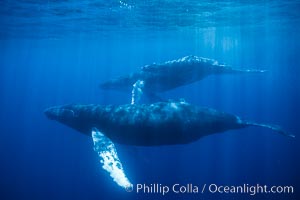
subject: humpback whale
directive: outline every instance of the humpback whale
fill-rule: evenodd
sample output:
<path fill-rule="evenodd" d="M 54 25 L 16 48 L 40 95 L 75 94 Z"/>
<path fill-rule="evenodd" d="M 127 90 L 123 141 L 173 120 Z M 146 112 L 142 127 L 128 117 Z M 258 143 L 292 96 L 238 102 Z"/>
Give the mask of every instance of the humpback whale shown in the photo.
<path fill-rule="evenodd" d="M 107 171 L 116 183 L 128 191 L 132 191 L 133 186 L 125 174 L 122 164 L 118 156 L 114 143 L 148 146 L 165 145 L 186 144 L 197 140 L 202 137 L 212 134 L 227 131 L 227 130 L 244 128 L 250 126 L 257 126 L 271 129 L 279 133 L 287 136 L 294 137 L 275 125 L 264 124 L 241 120 L 238 116 L 214 110 L 215 109 L 194 106 L 182 101 L 171 101 L 167 102 L 159 102 L 151 104 L 129 104 L 116 106 L 112 105 L 105 106 L 92 104 L 88 105 L 75 104 L 51 107 L 45 110 L 46 115 L 50 120 L 55 120 L 72 128 L 82 133 L 92 137 L 94 145 L 94 150 L 98 153 L 103 169 Z"/>
<path fill-rule="evenodd" d="M 194 106 L 184 101 L 171 101 L 167 102 L 159 102 L 151 104 L 141 104 L 109 105 L 105 106 L 92 104 L 88 105 L 75 104 L 51 107 L 44 112 L 49 119 L 55 120 L 91 137 L 92 128 L 96 128 L 103 133 L 114 142 L 121 144 L 143 146 L 171 145 L 176 144 L 185 144 L 195 141 L 204 136 L 233 129 L 239 129 L 251 126 L 256 126 L 268 128 L 284 135 L 291 136 L 279 127 L 274 125 L 262 124 L 240 119 L 238 116 L 218 111 L 210 108 Z"/>
<path fill-rule="evenodd" d="M 105 90 L 110 89 L 128 92 L 132 92 L 132 104 L 134 104 L 134 96 L 138 96 L 134 93 L 138 85 L 139 93 L 143 92 L 149 97 L 153 97 L 157 99 L 156 93 L 162 92 L 176 88 L 185 85 L 193 83 L 202 79 L 210 75 L 225 74 L 257 73 L 265 72 L 265 70 L 249 69 L 239 69 L 228 66 L 220 63 L 215 60 L 196 56 L 187 56 L 182 58 L 158 64 L 154 63 L 154 64 L 144 66 L 138 71 L 134 73 L 116 78 L 100 84 L 100 88 Z M 140 98 L 139 96 L 136 98 Z"/>

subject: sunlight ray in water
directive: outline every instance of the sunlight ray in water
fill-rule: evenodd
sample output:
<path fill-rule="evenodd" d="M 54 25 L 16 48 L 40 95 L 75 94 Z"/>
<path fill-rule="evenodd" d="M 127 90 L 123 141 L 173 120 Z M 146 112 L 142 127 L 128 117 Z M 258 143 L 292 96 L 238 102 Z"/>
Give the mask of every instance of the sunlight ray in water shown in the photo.
<path fill-rule="evenodd" d="M 102 166 L 110 175 L 117 184 L 127 190 L 128 188 L 132 188 L 132 184 L 131 183 L 126 176 L 126 175 L 123 169 L 122 164 L 117 154 L 117 152 L 113 143 L 110 139 L 105 136 L 105 135 L 95 128 L 93 128 L 92 132 L 92 136 L 94 144 L 94 149 L 98 154 L 100 158 L 100 162 L 101 162 L 103 166 Z"/>

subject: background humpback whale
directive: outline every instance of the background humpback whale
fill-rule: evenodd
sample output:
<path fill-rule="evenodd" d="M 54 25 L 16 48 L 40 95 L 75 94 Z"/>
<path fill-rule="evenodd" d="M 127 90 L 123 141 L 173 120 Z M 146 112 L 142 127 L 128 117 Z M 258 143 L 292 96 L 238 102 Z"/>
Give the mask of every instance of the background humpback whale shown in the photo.
<path fill-rule="evenodd" d="M 189 84 L 200 80 L 210 75 L 217 74 L 229 74 L 252 73 L 260 73 L 265 72 L 265 70 L 249 69 L 239 69 L 224 65 L 219 63 L 215 60 L 196 56 L 187 56 L 179 59 L 158 64 L 154 63 L 155 64 L 148 65 L 141 67 L 140 71 L 116 78 L 100 84 L 100 88 L 105 89 L 110 89 L 128 92 L 132 91 L 134 84 L 135 84 L 141 81 L 144 83 L 142 88 L 145 94 L 149 96 L 155 96 L 155 93 L 162 92 L 173 89 L 177 87 Z"/>
<path fill-rule="evenodd" d="M 214 110 L 210 108 L 198 107 L 189 104 L 183 101 L 171 101 L 169 102 L 160 102 L 152 104 L 129 104 L 117 106 L 109 105 L 110 106 L 94 105 L 83 105 L 77 104 L 53 107 L 46 110 L 45 113 L 49 119 L 56 120 L 87 135 L 91 136 L 91 129 L 96 128 L 106 136 L 116 143 L 131 145 L 152 146 L 161 145 L 184 144 L 192 142 L 204 136 L 229 130 L 244 128 L 250 126 L 256 126 L 269 128 L 281 134 L 293 137 L 277 126 L 257 123 L 241 120 L 238 116 Z"/>

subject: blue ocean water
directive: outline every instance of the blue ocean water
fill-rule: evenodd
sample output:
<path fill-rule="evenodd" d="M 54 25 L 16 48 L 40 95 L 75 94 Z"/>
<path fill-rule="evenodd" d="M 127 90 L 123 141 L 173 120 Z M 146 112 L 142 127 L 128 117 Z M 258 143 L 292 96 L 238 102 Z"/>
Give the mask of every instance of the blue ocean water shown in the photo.
<path fill-rule="evenodd" d="M 140 1 L 134 0 L 84 1 L 72 0 L 66 1 L 2 0 L 0 4 L 0 115 L 0 199 L 178 199 L 299 199 L 299 154 L 300 84 L 299 79 L 300 67 L 300 1 L 202 1 L 162 0 Z M 172 185 L 178 183 L 182 185 L 192 184 L 199 187 L 199 193 L 165 194 L 128 192 L 116 185 L 102 168 L 97 155 L 94 151 L 92 139 L 58 123 L 47 119 L 43 112 L 49 106 L 74 103 L 121 104 L 129 103 L 131 94 L 99 90 L 99 84 L 111 78 L 138 70 L 141 66 L 176 59 L 188 55 L 196 55 L 214 59 L 239 68 L 267 69 L 269 73 L 257 75 L 233 75 L 211 76 L 199 82 L 160 94 L 165 99 L 184 99 L 191 104 L 210 107 L 240 116 L 245 119 L 279 125 L 297 137 L 292 139 L 261 128 L 250 128 L 231 131 L 206 137 L 190 144 L 158 147 L 141 147 L 116 145 L 127 175 L 133 183 Z M 294 194 L 225 194 L 205 192 L 201 193 L 203 184 L 212 184 L 233 186 L 242 185 L 293 186 Z"/>

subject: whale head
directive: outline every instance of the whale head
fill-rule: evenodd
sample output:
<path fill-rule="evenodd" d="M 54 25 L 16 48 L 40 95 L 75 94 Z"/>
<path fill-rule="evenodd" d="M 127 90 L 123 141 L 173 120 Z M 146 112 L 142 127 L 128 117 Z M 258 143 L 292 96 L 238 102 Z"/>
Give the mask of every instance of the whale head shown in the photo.
<path fill-rule="evenodd" d="M 87 119 L 86 116 L 88 117 L 89 116 L 85 110 L 81 105 L 71 104 L 72 105 L 57 106 L 51 107 L 45 110 L 44 113 L 49 119 L 57 121 L 76 130 L 85 134 L 90 135 L 91 124 L 91 120 Z"/>
<path fill-rule="evenodd" d="M 63 120 L 70 119 L 74 118 L 76 116 L 75 111 L 71 108 L 73 107 L 56 106 L 55 107 L 51 107 L 45 110 L 44 112 L 47 117 L 52 120 L 56 120 L 59 121 Z"/>

